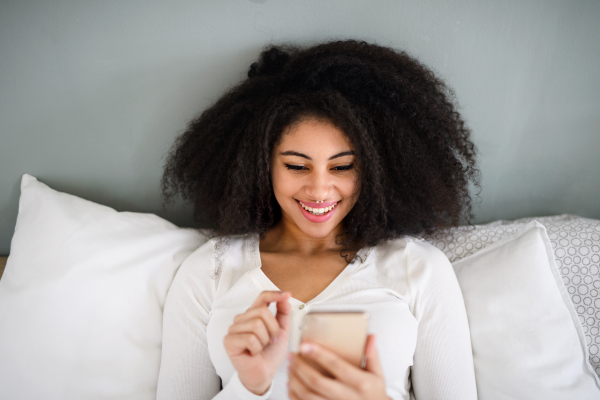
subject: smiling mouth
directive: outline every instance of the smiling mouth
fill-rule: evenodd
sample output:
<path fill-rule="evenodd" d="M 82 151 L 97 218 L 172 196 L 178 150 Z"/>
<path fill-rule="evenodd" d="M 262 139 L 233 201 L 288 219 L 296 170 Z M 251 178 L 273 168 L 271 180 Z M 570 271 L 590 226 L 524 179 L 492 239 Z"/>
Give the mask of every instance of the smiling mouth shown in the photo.
<path fill-rule="evenodd" d="M 319 208 L 314 208 L 304 205 L 301 201 L 297 200 L 302 207 L 304 209 L 308 212 L 316 216 L 320 216 L 324 215 L 328 213 L 336 207 L 339 202 L 340 201 L 337 202 L 333 205 L 329 207 Z"/>

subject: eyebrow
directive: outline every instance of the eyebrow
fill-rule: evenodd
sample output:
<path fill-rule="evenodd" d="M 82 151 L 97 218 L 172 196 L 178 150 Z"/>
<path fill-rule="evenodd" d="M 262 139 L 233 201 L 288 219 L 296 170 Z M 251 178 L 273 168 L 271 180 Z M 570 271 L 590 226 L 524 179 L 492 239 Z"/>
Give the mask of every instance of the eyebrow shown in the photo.
<path fill-rule="evenodd" d="M 284 152 L 280 152 L 280 155 L 287 156 L 296 156 L 304 158 L 309 160 L 313 160 L 310 157 L 304 154 L 293 151 L 286 151 Z M 348 155 L 355 155 L 355 151 L 345 151 L 347 152 L 342 152 L 331 157 L 327 160 L 330 160 Z"/>

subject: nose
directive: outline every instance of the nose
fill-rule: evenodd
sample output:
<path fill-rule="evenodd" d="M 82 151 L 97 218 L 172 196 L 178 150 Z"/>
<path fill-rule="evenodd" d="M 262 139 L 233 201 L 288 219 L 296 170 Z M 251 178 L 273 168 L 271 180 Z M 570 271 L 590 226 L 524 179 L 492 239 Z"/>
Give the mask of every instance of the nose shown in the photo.
<path fill-rule="evenodd" d="M 307 196 L 316 201 L 327 200 L 332 190 L 332 183 L 330 174 L 326 171 L 322 171 L 314 170 L 310 175 L 307 183 L 305 189 Z"/>

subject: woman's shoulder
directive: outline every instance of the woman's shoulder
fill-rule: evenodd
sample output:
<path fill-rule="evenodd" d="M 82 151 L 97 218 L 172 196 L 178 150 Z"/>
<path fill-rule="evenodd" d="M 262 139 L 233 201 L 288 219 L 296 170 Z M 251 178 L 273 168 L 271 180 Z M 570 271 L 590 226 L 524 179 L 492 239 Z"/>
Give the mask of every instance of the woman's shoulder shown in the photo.
<path fill-rule="evenodd" d="M 401 255 L 415 259 L 430 258 L 439 259 L 440 257 L 447 260 L 447 258 L 443 252 L 435 246 L 422 238 L 411 236 L 401 236 L 403 237 L 387 240 L 375 246 L 380 256 L 388 257 Z"/>
<path fill-rule="evenodd" d="M 424 294 L 428 297 L 437 298 L 439 294 L 445 293 L 458 285 L 452 265 L 445 254 L 438 248 L 422 238 L 406 236 L 401 238 L 387 241 L 378 246 L 378 252 L 376 269 L 380 275 L 385 276 L 387 285 L 400 293 L 407 293 L 407 299 L 410 309 L 414 310 L 416 299 Z M 431 288 L 436 288 L 435 294 L 431 292 Z"/>
<path fill-rule="evenodd" d="M 254 235 L 250 234 L 240 234 L 238 235 L 212 236 L 206 234 L 207 240 L 199 247 L 195 251 L 191 253 L 188 259 L 193 259 L 222 254 L 229 252 L 241 251 L 251 243 Z"/>
<path fill-rule="evenodd" d="M 224 259 L 240 259 L 244 257 L 244 252 L 248 250 L 251 245 L 251 238 L 246 235 L 231 235 L 227 236 L 210 237 L 207 241 L 191 253 L 183 262 L 178 272 L 178 275 L 190 278 L 194 276 L 204 278 L 207 276 L 214 278 L 219 274 Z"/>
<path fill-rule="evenodd" d="M 245 248 L 248 238 L 243 235 L 212 237 L 189 255 L 184 261 L 177 272 L 170 291 L 179 292 L 183 295 L 192 297 L 197 299 L 202 298 L 206 304 L 210 304 L 215 295 L 224 274 L 228 278 L 242 274 L 242 270 L 248 265 Z"/>
<path fill-rule="evenodd" d="M 373 260 L 379 273 L 392 278 L 407 277 L 432 273 L 434 274 L 443 271 L 451 272 L 452 268 L 450 262 L 444 253 L 435 246 L 420 237 L 405 236 L 397 239 L 391 239 L 381 243 L 375 247 L 376 251 Z"/>

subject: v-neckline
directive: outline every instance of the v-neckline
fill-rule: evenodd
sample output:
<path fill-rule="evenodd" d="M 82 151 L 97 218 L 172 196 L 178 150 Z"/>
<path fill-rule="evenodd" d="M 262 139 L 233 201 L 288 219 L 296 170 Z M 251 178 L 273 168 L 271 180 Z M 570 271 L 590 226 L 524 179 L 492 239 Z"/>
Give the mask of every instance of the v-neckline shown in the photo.
<path fill-rule="evenodd" d="M 355 261 L 347 265 L 323 291 L 307 302 L 303 302 L 295 298 L 291 297 L 290 302 L 298 304 L 312 305 L 324 301 L 337 291 L 356 271 L 362 268 L 366 265 L 369 255 L 373 247 L 361 248 L 356 255 Z M 263 289 L 275 291 L 281 291 L 266 275 L 262 269 L 262 262 L 260 256 L 260 252 L 259 245 L 260 243 L 258 234 L 251 234 L 246 237 L 245 249 L 249 253 L 253 267 L 250 272 L 251 275 Z M 359 263 L 358 258 L 359 256 L 363 261 Z"/>

